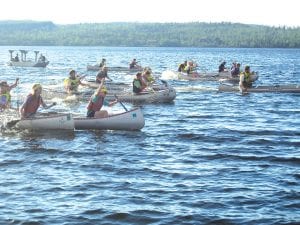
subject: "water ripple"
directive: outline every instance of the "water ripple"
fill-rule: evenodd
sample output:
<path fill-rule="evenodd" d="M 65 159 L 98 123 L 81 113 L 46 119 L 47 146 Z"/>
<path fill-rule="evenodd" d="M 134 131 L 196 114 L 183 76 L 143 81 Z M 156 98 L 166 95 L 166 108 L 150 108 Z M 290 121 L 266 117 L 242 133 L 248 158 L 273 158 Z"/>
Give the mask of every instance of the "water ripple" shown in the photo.
<path fill-rule="evenodd" d="M 218 84 L 214 82 L 193 82 L 167 80 L 177 91 L 177 96 L 174 102 L 167 104 L 147 104 L 141 106 L 147 123 L 140 132 L 119 131 L 31 132 L 27 131 L 5 130 L 0 133 L 0 180 L 0 224 L 184 224 L 298 224 L 300 220 L 299 209 L 300 122 L 299 118 L 300 103 L 298 94 L 262 93 L 251 94 L 243 96 L 238 93 L 227 93 L 217 92 Z M 45 86 L 50 85 L 60 87 L 70 68 L 74 68 L 92 78 L 96 75 L 85 70 L 87 65 L 103 57 L 107 58 L 110 65 L 127 65 L 129 59 L 135 56 L 145 65 L 151 66 L 156 73 L 160 74 L 167 69 L 174 70 L 180 61 L 191 57 L 200 64 L 200 70 L 215 71 L 221 59 L 236 60 L 259 71 L 260 77 L 257 85 L 271 85 L 281 83 L 300 83 L 300 49 L 210 49 L 188 48 L 120 48 L 98 47 L 41 47 L 37 48 L 45 53 L 51 62 L 48 68 L 12 68 L 4 65 L 0 68 L 1 79 L 12 83 L 19 74 L 23 74 L 20 86 L 12 91 L 12 104 L 17 107 L 16 102 L 24 99 L 33 83 L 40 82 Z M 85 115 L 87 103 L 66 104 L 60 101 L 56 109 Z M 131 80 L 132 75 L 111 72 L 110 76 L 117 81 Z M 1 46 L 0 61 L 6 62 L 9 46 Z M 130 103 L 123 103 L 129 108 L 135 106 Z M 113 109 L 124 110 L 117 104 Z M 0 122 L 6 117 L 1 113 Z"/>

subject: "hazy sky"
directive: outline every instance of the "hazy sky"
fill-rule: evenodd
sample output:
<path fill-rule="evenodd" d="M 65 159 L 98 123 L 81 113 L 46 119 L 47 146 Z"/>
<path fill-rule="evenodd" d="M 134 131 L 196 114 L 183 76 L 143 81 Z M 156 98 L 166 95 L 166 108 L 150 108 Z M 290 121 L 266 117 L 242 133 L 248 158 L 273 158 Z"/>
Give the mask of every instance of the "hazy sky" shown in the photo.
<path fill-rule="evenodd" d="M 8 1 L 1 1 L 0 14 L 0 20 L 23 20 L 52 21 L 57 24 L 62 24 L 110 22 L 237 22 L 249 24 L 259 24 L 277 26 L 281 25 L 294 26 L 300 26 L 300 0 L 277 0 L 273 1 L 261 0 L 177 0 L 170 1 L 162 0 L 72 0 L 10 0 Z"/>

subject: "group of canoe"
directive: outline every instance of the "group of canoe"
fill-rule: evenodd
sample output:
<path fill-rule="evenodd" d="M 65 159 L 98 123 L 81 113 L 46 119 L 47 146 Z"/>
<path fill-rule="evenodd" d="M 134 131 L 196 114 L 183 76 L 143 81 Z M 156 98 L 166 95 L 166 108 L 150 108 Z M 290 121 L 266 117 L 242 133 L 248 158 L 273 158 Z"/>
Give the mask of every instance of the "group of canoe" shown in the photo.
<path fill-rule="evenodd" d="M 73 117 L 73 115 L 69 113 L 65 114 L 59 114 L 57 113 L 49 115 L 35 113 L 41 104 L 45 108 L 49 108 L 56 104 L 48 106 L 44 103 L 42 95 L 42 86 L 39 84 L 34 84 L 32 88 L 32 92 L 28 95 L 20 110 L 21 119 L 6 122 L 7 127 L 15 127 L 21 129 L 29 129 L 33 130 L 38 129 L 50 130 L 55 129 L 64 129 L 68 130 L 77 129 L 99 129 L 122 130 L 139 130 L 144 126 L 145 122 L 141 108 L 134 108 L 128 111 L 121 101 L 142 102 L 168 102 L 173 100 L 176 95 L 175 89 L 169 87 L 167 83 L 160 85 L 153 84 L 150 91 L 142 90 L 139 94 L 134 94 L 129 92 L 120 94 L 120 88 L 116 85 L 110 85 L 115 87 L 111 88 L 107 96 L 107 87 L 102 87 L 104 84 L 105 77 L 101 78 L 101 84 L 94 82 L 96 81 L 82 83 L 80 77 L 76 75 L 75 71 L 71 70 L 68 78 L 65 79 L 64 83 L 66 95 L 78 93 L 78 87 L 80 84 L 97 89 L 89 98 L 87 117 Z M 120 102 L 126 111 L 126 112 L 109 115 L 106 110 L 101 110 L 104 103 L 104 98 L 109 101 L 116 98 L 116 93 L 120 96 L 117 102 Z M 5 87 L 1 85 L 1 95 L 5 91 Z M 8 91 L 8 92 L 17 85 L 17 79 L 16 82 Z M 50 92 L 49 91 L 45 91 L 46 95 Z M 92 112 L 91 117 L 89 111 Z M 99 99 L 94 101 L 94 99 Z"/>
<path fill-rule="evenodd" d="M 18 109 L 20 118 L 7 121 L 1 126 L 5 128 L 12 128 L 36 130 L 59 130 L 92 129 L 126 130 L 139 130 L 143 128 L 145 123 L 143 113 L 139 107 L 128 110 L 119 99 L 118 101 L 125 108 L 125 112 L 113 114 L 108 114 L 102 117 L 94 116 L 89 117 L 79 116 L 75 117 L 70 113 L 38 113 L 38 108 L 41 106 L 48 109 L 56 105 L 55 103 L 48 105 L 44 102 L 41 95 L 42 91 L 42 86 L 39 84 L 33 84 L 32 91 L 27 97 L 20 109 Z M 11 113 L 11 110 L 16 110 L 9 107 L 4 107 L 3 103 L 9 99 L 1 99 L 1 109 L 2 113 Z M 9 87 L 14 88 L 17 84 L 17 79 L 15 84 L 10 86 L 5 83 L 7 82 L 1 82 L 1 93 L 5 90 L 10 90 Z M 10 105 L 9 101 L 5 103 Z"/>
<path fill-rule="evenodd" d="M 227 69 L 225 66 L 226 62 L 224 61 L 220 64 L 218 72 L 201 73 L 197 72 L 197 64 L 191 61 L 192 62 L 185 61 L 184 63 L 180 64 L 177 71 L 165 71 L 162 75 L 163 78 L 169 78 L 167 77 L 175 78 L 180 80 L 197 81 L 219 81 L 220 84 L 217 91 L 224 92 L 239 92 L 243 93 L 256 92 L 267 92 L 290 93 L 300 93 L 300 85 L 298 84 L 273 85 L 267 86 L 268 85 L 261 86 L 257 86 L 253 84 L 257 81 L 259 77 L 257 72 L 250 72 L 250 66 L 245 66 L 243 72 L 240 68 L 241 64 L 233 62 L 231 69 Z"/>
<path fill-rule="evenodd" d="M 133 109 L 117 114 L 109 115 L 106 117 L 100 118 L 74 117 L 71 113 L 63 114 L 57 113 L 51 114 L 38 114 L 34 117 L 14 120 L 8 121 L 4 126 L 9 128 L 14 127 L 19 129 L 40 130 L 83 130 L 87 129 L 100 130 L 139 130 L 143 128 L 145 124 L 144 116 L 140 108 L 133 108 Z"/>
<path fill-rule="evenodd" d="M 24 107 L 22 106 L 20 112 L 22 117 L 16 120 L 6 121 L 7 127 L 15 127 L 21 129 L 71 130 L 90 129 L 129 130 L 139 130 L 143 128 L 145 123 L 144 117 L 140 108 L 127 109 L 122 102 L 140 102 L 144 103 L 163 102 L 170 102 L 174 100 L 176 96 L 176 90 L 163 80 L 159 83 L 151 78 L 148 83 L 144 85 L 143 81 L 149 79 L 143 75 L 150 74 L 148 70 L 137 65 L 135 58 L 128 68 L 124 67 L 106 67 L 104 58 L 100 65 L 88 66 L 87 70 L 99 70 L 95 80 L 81 82 L 82 77 L 78 76 L 74 70 L 70 70 L 69 77 L 64 80 L 65 91 L 61 92 L 50 89 L 43 93 L 43 98 L 53 98 L 56 93 L 63 93 L 64 97 L 72 95 L 81 96 L 83 100 L 89 101 L 87 116 L 75 116 L 70 113 L 60 113 L 42 114 L 36 113 L 38 106 L 44 104 L 40 99 L 38 104 L 33 111 L 34 116 L 24 116 Z M 195 64 L 184 67 L 181 64 L 176 72 L 168 71 L 180 79 L 192 81 L 198 80 L 213 81 L 220 81 L 219 91 L 229 91 L 233 92 L 237 91 L 248 92 L 300 92 L 300 85 L 294 85 L 257 86 L 253 88 L 252 84 L 258 79 L 258 74 L 250 71 L 250 67 L 246 66 L 244 71 L 233 74 L 232 71 L 238 68 L 231 68 L 231 70 L 227 70 L 222 62 L 217 73 L 197 73 Z M 133 80 L 132 84 L 124 83 L 106 82 L 106 87 L 104 87 L 104 81 L 107 77 L 107 69 L 118 71 L 135 72 L 136 76 Z M 124 107 L 125 112 L 113 114 L 104 113 L 100 110 L 104 102 L 104 98 L 109 101 L 117 100 Z M 3 99 L 10 101 L 9 91 L 19 83 L 17 78 L 15 84 L 9 86 L 6 82 L 1 82 L 1 99 L 0 110 L 5 111 L 3 104 Z M 91 92 L 86 93 L 77 91 L 80 84 L 96 90 Z M 33 94 L 38 86 L 41 94 L 41 85 L 35 84 L 33 87 Z M 99 101 L 99 95 L 104 94 L 103 100 Z M 54 91 L 54 96 L 47 96 Z M 93 113 L 89 117 L 89 110 Z M 46 107 L 50 108 L 52 105 Z"/>
<path fill-rule="evenodd" d="M 104 130 L 102 129 L 117 130 L 139 130 L 143 128 L 145 123 L 143 113 L 139 107 L 128 110 L 119 99 L 115 102 L 120 102 L 124 108 L 126 112 L 111 114 L 107 114 L 104 116 L 87 116 L 75 117 L 69 113 L 56 113 L 44 114 L 37 113 L 38 108 L 42 106 L 47 109 L 57 104 L 55 103 L 48 105 L 44 102 L 41 95 L 42 91 L 42 86 L 39 84 L 34 84 L 32 88 L 32 92 L 28 95 L 25 101 L 19 110 L 20 118 L 14 120 L 6 121 L 2 127 L 8 128 L 12 128 L 36 130 L 58 130 L 91 129 L 97 129 Z M 8 99 L 4 99 L 1 103 L 1 111 L 4 113 L 9 113 L 10 108 L 4 107 L 4 104 L 10 104 Z M 6 91 L 6 82 L 1 82 L 1 92 Z M 14 88 L 17 84 L 17 80 L 15 84 L 10 86 Z M 102 104 L 99 109 L 102 107 Z"/>

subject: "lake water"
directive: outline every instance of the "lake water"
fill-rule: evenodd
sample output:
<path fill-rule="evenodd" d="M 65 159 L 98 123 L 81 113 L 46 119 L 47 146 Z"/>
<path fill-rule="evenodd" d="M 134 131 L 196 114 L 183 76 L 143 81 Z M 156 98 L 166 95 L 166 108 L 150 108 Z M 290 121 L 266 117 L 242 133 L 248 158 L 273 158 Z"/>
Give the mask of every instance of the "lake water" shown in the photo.
<path fill-rule="evenodd" d="M 121 131 L 77 131 L 73 133 L 57 132 L 3 132 L 0 136 L 0 224 L 265 224 L 295 224 L 300 222 L 300 94 L 264 93 L 253 93 L 246 95 L 235 93 L 217 93 L 217 82 L 201 82 L 173 81 L 168 82 L 177 90 L 177 97 L 173 103 L 165 104 L 148 104 L 142 106 L 146 124 L 142 130 L 133 132 Z M 17 47 L 1 46 L 0 51 L 0 78 L 12 84 L 17 76 L 21 78 L 20 86 L 12 92 L 14 102 L 23 98 L 29 91 L 32 84 L 38 81 L 44 85 L 61 85 L 68 72 L 72 68 L 93 78 L 96 73 L 86 72 L 86 65 L 95 63 L 105 56 L 109 65 L 126 66 L 132 58 L 137 58 L 143 66 L 150 66 L 158 75 L 166 70 L 175 70 L 178 64 L 186 59 L 197 61 L 202 71 L 215 71 L 222 60 L 226 60 L 229 67 L 232 61 L 241 62 L 243 66 L 250 65 L 252 70 L 259 71 L 260 77 L 256 84 L 300 84 L 300 49 L 236 49 L 198 48 L 120 48 L 98 47 Z M 40 50 L 50 61 L 48 68 L 13 68 L 6 66 L 9 56 L 8 49 Z M 59 101 L 54 110 L 78 113 L 85 113 L 86 103 L 66 104 Z M 129 79 L 126 75 L 110 73 L 114 80 Z M 122 110 L 121 105 L 115 105 L 112 110 Z M 129 102 L 125 104 L 128 108 L 132 106 Z M 29 58 L 34 56 L 28 53 Z"/>

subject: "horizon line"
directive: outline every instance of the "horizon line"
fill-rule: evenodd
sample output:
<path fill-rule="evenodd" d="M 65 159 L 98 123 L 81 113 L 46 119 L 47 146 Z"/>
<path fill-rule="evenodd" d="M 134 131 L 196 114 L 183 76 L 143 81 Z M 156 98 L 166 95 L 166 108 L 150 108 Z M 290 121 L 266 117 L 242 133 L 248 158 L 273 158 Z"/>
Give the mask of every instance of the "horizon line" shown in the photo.
<path fill-rule="evenodd" d="M 215 22 L 217 21 L 181 21 L 183 22 L 173 21 L 158 22 L 150 21 L 152 22 L 146 21 L 116 21 L 96 22 L 83 22 L 65 23 L 57 22 L 50 20 L 36 20 L 26 19 L 20 20 L 8 19 L 6 20 L 0 20 L 0 22 L 38 22 L 36 23 L 50 22 L 56 25 L 71 25 L 90 24 L 101 24 L 120 23 L 131 23 L 150 24 L 179 24 L 198 23 L 217 24 L 221 24 L 223 23 L 228 24 L 232 24 L 251 25 L 262 26 L 273 27 L 277 27 L 300 28 L 300 25 L 271 25 L 265 24 L 245 23 L 241 22 L 223 21 Z"/>

